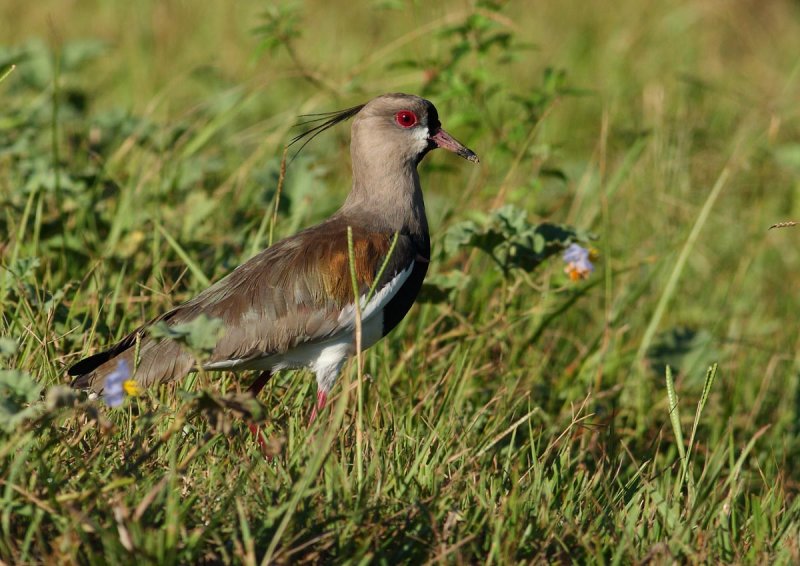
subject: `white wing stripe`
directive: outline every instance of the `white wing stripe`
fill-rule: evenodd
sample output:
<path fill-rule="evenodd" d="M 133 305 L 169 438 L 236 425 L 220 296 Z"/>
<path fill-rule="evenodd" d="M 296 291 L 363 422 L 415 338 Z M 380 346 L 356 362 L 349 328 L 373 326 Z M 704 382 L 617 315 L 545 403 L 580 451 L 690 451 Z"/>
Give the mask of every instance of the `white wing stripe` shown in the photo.
<path fill-rule="evenodd" d="M 384 308 L 399 291 L 410 275 L 416 262 L 412 261 L 407 268 L 397 274 L 382 288 L 376 291 L 368 303 L 365 304 L 366 299 L 366 295 L 360 296 L 362 324 L 370 319 L 376 314 L 382 314 Z M 351 329 L 355 327 L 355 304 L 350 304 L 343 308 L 338 318 L 338 322 L 340 326 L 341 330 Z"/>

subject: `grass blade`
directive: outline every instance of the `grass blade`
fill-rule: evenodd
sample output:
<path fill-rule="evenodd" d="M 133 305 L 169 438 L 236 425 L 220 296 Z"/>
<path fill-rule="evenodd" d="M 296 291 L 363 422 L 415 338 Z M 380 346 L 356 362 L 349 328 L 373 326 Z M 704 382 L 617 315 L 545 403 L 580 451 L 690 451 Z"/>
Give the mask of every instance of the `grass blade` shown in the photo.
<path fill-rule="evenodd" d="M 179 243 L 158 223 L 156 223 L 156 227 L 175 252 L 187 266 L 195 278 L 200 284 L 202 286 L 207 287 L 210 285 L 210 281 L 195 262 L 190 257 Z"/>

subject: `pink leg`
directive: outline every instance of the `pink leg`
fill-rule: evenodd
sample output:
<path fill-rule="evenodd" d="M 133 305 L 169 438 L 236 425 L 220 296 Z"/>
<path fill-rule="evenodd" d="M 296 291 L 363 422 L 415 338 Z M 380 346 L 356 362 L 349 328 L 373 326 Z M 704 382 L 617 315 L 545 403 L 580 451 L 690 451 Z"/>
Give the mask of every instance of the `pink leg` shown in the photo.
<path fill-rule="evenodd" d="M 309 421 L 309 426 L 313 423 L 317 416 L 319 412 L 323 410 L 326 404 L 327 398 L 327 393 L 323 391 L 317 391 L 317 402 L 312 411 Z"/>
<path fill-rule="evenodd" d="M 250 423 L 248 426 L 251 432 L 256 438 L 256 440 L 262 452 L 265 452 L 267 448 L 266 440 L 263 434 L 257 425 Z"/>

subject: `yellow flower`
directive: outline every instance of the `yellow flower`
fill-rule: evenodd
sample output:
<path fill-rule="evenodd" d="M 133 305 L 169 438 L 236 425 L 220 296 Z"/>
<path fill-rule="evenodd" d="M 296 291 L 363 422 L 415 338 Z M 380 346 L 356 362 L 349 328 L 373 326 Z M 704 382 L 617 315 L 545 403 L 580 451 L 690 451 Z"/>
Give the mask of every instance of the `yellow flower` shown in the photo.
<path fill-rule="evenodd" d="M 123 388 L 126 394 L 130 396 L 135 396 L 140 393 L 140 389 L 137 382 L 134 380 L 130 379 L 123 382 Z"/>

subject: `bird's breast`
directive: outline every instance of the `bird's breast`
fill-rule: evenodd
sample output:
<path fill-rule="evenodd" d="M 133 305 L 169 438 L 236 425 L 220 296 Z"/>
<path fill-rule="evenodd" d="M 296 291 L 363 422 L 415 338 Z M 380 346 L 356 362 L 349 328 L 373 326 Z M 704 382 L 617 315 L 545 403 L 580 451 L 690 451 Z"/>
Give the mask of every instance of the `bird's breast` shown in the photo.
<path fill-rule="evenodd" d="M 399 324 L 413 305 L 420 291 L 427 272 L 429 262 L 427 258 L 418 256 L 411 264 L 409 273 L 396 292 L 386 304 L 383 310 L 382 335 L 386 335 Z"/>

